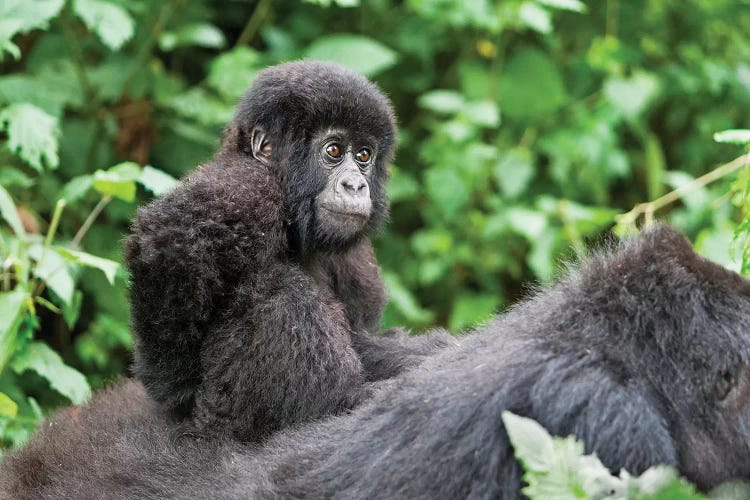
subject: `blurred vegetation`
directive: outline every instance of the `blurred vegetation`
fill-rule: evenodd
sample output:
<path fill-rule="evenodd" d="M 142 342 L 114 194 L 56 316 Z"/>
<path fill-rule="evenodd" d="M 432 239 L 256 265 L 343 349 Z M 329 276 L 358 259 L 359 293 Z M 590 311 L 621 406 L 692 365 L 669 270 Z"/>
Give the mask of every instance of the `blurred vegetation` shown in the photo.
<path fill-rule="evenodd" d="M 694 180 L 741 154 L 749 139 L 747 130 L 733 130 L 713 137 L 713 133 L 750 126 L 750 3 L 746 0 L 503 0 L 322 0 L 308 1 L 2 0 L 0 4 L 0 208 L 4 221 L 0 231 L 0 439 L 6 447 L 23 443 L 43 415 L 59 405 L 84 401 L 91 389 L 128 370 L 131 342 L 121 241 L 137 205 L 170 188 L 175 180 L 211 156 L 238 97 L 262 67 L 297 58 L 331 59 L 347 65 L 377 81 L 392 99 L 400 117 L 399 149 L 390 185 L 393 217 L 376 247 L 391 298 L 384 322 L 422 329 L 438 324 L 465 330 L 525 294 L 525 283 L 550 280 L 562 259 L 569 259 L 619 221 L 618 230 L 626 230 L 644 218 L 663 217 L 688 234 L 702 253 L 733 268 L 748 267 L 749 174 L 746 155 L 703 181 Z M 637 205 L 679 188 L 684 190 L 653 205 Z"/>

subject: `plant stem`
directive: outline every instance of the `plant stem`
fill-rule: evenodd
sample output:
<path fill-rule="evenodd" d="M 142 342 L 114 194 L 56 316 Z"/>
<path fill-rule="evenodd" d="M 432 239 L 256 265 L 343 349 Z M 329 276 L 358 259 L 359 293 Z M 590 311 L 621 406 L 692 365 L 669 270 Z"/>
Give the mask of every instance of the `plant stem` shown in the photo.
<path fill-rule="evenodd" d="M 109 195 L 104 195 L 99 201 L 96 206 L 92 210 L 84 222 L 75 235 L 71 243 L 74 248 L 79 246 L 81 241 L 96 219 L 105 207 L 112 201 L 112 197 Z"/>
<path fill-rule="evenodd" d="M 44 245 L 46 247 L 50 246 L 54 238 L 61 216 L 63 210 L 66 204 L 65 199 L 62 198 L 57 201 L 53 215 L 47 234 L 45 238 Z"/>
<path fill-rule="evenodd" d="M 270 0 L 260 0 L 256 6 L 253 12 L 235 43 L 235 47 L 242 46 L 248 44 L 255 36 L 270 12 L 271 2 Z"/>
<path fill-rule="evenodd" d="M 634 224 L 642 213 L 647 222 L 651 222 L 654 216 L 654 212 L 676 201 L 688 193 L 698 188 L 703 187 L 740 169 L 750 165 L 750 153 L 739 157 L 728 163 L 722 165 L 687 184 L 664 195 L 652 201 L 638 204 L 627 213 L 616 216 L 617 222 L 623 224 Z"/>

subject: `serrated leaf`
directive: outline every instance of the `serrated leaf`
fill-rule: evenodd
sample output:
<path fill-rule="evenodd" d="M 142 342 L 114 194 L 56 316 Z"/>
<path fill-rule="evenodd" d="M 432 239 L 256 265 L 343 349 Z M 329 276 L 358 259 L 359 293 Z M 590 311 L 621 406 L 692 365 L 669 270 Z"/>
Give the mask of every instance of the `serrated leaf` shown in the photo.
<path fill-rule="evenodd" d="M 372 77 L 393 66 L 397 59 L 397 55 L 394 51 L 377 41 L 364 36 L 345 34 L 340 34 L 323 37 L 316 40 L 309 46 L 305 53 L 304 58 L 336 62 L 343 65 L 368 77 Z"/>
<path fill-rule="evenodd" d="M 58 139 L 60 135 L 58 120 L 43 110 L 33 105 L 24 103 L 16 103 L 7 107 L 0 112 L 0 131 L 6 130 L 8 135 L 8 145 L 10 150 L 19 156 L 37 170 L 42 172 L 44 160 L 50 168 L 56 168 L 59 162 L 58 151 Z"/>
<path fill-rule="evenodd" d="M 111 260 L 95 256 L 81 251 L 77 251 L 62 247 L 54 247 L 54 250 L 61 255 L 65 259 L 83 266 L 89 267 L 101 270 L 105 275 L 110 284 L 113 285 L 117 270 L 119 269 L 119 263 Z"/>
<path fill-rule="evenodd" d="M 9 396 L 2 392 L 0 392 L 0 417 L 10 418 L 14 418 L 17 414 L 18 406 Z"/>
<path fill-rule="evenodd" d="M 28 252 L 30 257 L 37 261 L 33 269 L 34 275 L 46 282 L 48 288 L 54 292 L 64 304 L 70 303 L 73 297 L 75 283 L 65 259 L 51 248 L 46 248 L 41 244 L 37 243 L 30 246 Z"/>
<path fill-rule="evenodd" d="M 464 100 L 462 95 L 456 91 L 448 90 L 434 90 L 420 96 L 418 100 L 419 106 L 439 113 L 454 114 L 459 112 L 464 107 Z"/>
<path fill-rule="evenodd" d="M 25 371 L 30 370 L 35 372 L 47 380 L 52 388 L 67 398 L 74 404 L 78 405 L 84 403 L 90 395 L 91 389 L 85 377 L 78 371 L 64 363 L 61 357 L 46 344 L 41 342 L 31 342 L 26 349 L 12 360 L 11 367 L 17 374 L 21 374 Z"/>
<path fill-rule="evenodd" d="M 507 411 L 503 411 L 501 417 L 510 441 L 514 449 L 515 456 L 522 462 L 526 470 L 537 471 L 544 471 L 548 469 L 548 463 L 554 447 L 552 438 L 542 426 L 532 419 L 519 416 Z"/>
<path fill-rule="evenodd" d="M 9 193 L 0 185 L 0 214 L 13 230 L 16 235 L 20 236 L 26 233 L 22 223 L 20 219 L 15 205 Z"/>
<path fill-rule="evenodd" d="M 714 141 L 721 143 L 728 143 L 744 145 L 750 144 L 750 129 L 729 129 L 714 134 L 713 137 Z"/>
<path fill-rule="evenodd" d="M 161 50 L 166 51 L 174 50 L 175 48 L 189 46 L 196 46 L 208 48 L 219 49 L 225 46 L 226 40 L 223 33 L 214 25 L 205 22 L 201 23 L 196 23 L 185 26 L 176 31 L 169 31 L 162 34 L 159 39 L 159 46 Z"/>
<path fill-rule="evenodd" d="M 16 347 L 16 341 L 18 329 L 21 323 L 29 294 L 19 287 L 12 291 L 0 293 L 0 372 L 1 372 Z"/>
<path fill-rule="evenodd" d="M 120 49 L 124 43 L 132 37 L 134 32 L 134 20 L 126 10 L 119 5 L 103 0 L 75 0 L 73 6 L 75 12 L 84 22 L 89 29 L 95 32 L 105 45 L 114 50 Z"/>
<path fill-rule="evenodd" d="M 102 194 L 112 196 L 126 201 L 131 202 L 135 199 L 136 187 L 136 182 L 141 178 L 141 168 L 136 162 L 123 162 L 105 171 L 101 170 L 96 171 L 94 175 L 93 185 L 94 189 Z"/>
<path fill-rule="evenodd" d="M 157 196 L 159 196 L 173 189 L 180 181 L 163 171 L 152 167 L 150 165 L 146 165 L 143 169 L 139 182 L 147 189 Z"/>
<path fill-rule="evenodd" d="M 0 61 L 4 50 L 17 59 L 21 56 L 20 51 L 16 45 L 11 41 L 16 34 L 27 32 L 34 29 L 47 27 L 50 19 L 56 16 L 64 4 L 64 0 L 3 0 L 0 4 Z"/>
<path fill-rule="evenodd" d="M 229 101 L 233 102 L 241 96 L 250 85 L 260 69 L 264 66 L 260 54 L 250 47 L 240 46 L 222 54 L 212 62 L 207 80 L 208 85 L 222 95 Z"/>

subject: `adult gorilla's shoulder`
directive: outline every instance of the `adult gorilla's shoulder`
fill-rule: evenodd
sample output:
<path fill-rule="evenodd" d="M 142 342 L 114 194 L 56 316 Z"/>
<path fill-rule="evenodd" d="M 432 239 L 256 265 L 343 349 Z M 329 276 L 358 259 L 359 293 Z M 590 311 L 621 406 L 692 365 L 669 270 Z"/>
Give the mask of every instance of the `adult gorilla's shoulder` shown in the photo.
<path fill-rule="evenodd" d="M 741 277 L 696 255 L 684 238 L 667 227 L 659 226 L 586 259 L 556 284 L 530 298 L 446 350 L 387 383 L 371 400 L 347 414 L 276 433 L 265 445 L 211 450 L 207 474 L 195 473 L 184 443 L 161 439 L 162 427 L 121 428 L 105 422 L 100 431 L 81 425 L 77 430 L 90 438 L 68 445 L 65 432 L 34 438 L 31 447 L 37 455 L 52 454 L 44 462 L 46 483 L 42 484 L 11 455 L 0 467 L 0 483 L 7 491 L 8 474 L 27 474 L 22 491 L 32 496 L 39 490 L 65 497 L 83 478 L 115 496 L 129 496 L 132 480 L 158 491 L 193 491 L 221 498 L 519 498 L 522 472 L 514 457 L 500 418 L 505 410 L 536 419 L 556 435 L 576 435 L 616 474 L 622 467 L 635 475 L 656 464 L 669 464 L 704 490 L 729 479 L 750 479 L 750 284 Z M 101 450 L 114 441 L 120 443 L 103 466 L 85 457 L 85 449 Z M 135 475 L 116 476 L 117 468 L 133 466 L 132 454 L 151 466 Z M 96 401 L 89 411 L 106 414 L 109 409 Z M 66 452 L 82 459 L 75 462 L 63 460 Z M 174 475 L 183 473 L 183 484 L 174 485 Z M 186 455 L 183 465 L 176 465 L 173 457 Z"/>

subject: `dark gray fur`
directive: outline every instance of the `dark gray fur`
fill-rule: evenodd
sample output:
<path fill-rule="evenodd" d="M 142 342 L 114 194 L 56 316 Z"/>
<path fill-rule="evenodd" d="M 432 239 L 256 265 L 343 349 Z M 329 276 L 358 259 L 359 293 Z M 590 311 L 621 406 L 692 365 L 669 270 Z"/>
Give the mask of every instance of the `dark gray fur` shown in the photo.
<path fill-rule="evenodd" d="M 183 180 L 176 189 L 139 210 L 126 245 L 126 259 L 131 275 L 132 324 L 136 339 L 135 373 L 152 397 L 166 406 L 172 416 L 193 424 L 193 431 L 224 435 L 243 441 L 256 441 L 285 426 L 351 409 L 372 391 L 367 382 L 390 377 L 453 340 L 444 331 L 412 342 L 403 331 L 380 337 L 369 335 L 377 331 L 386 297 L 369 238 L 387 216 L 386 180 L 395 142 L 395 118 L 389 101 L 376 86 L 362 76 L 333 64 L 307 61 L 284 64 L 262 71 L 242 100 L 216 157 Z M 344 237 L 322 229 L 313 202 L 326 185 L 328 175 L 312 142 L 321 130 L 341 129 L 378 147 L 367 177 L 373 212 L 360 232 Z M 252 141 L 260 130 L 270 146 L 269 157 L 260 162 Z"/>
<path fill-rule="evenodd" d="M 350 413 L 278 432 L 263 445 L 239 446 L 175 437 L 134 382 L 100 395 L 75 417 L 63 412 L 44 425 L 26 448 L 7 457 L 0 468 L 0 497 L 16 498 L 141 498 L 153 495 L 180 498 L 519 498 L 521 469 L 513 457 L 500 417 L 503 410 L 534 418 L 557 435 L 575 434 L 615 473 L 623 467 L 635 475 L 656 464 L 669 464 L 704 490 L 730 479 L 750 479 L 750 282 L 696 255 L 683 237 L 666 227 L 656 227 L 631 240 L 588 258 L 555 285 L 535 295 L 462 340 L 460 346 L 447 349 L 389 381 L 371 399 Z"/>

